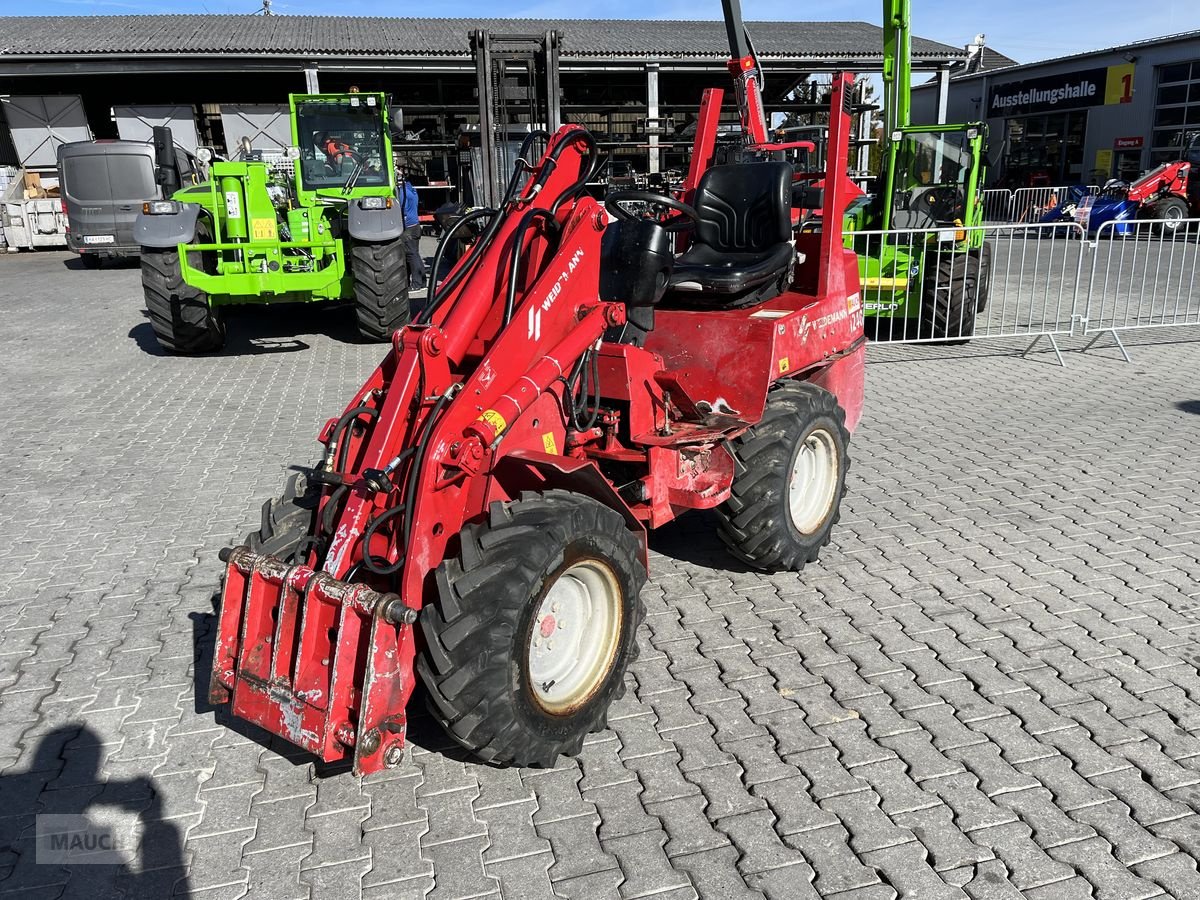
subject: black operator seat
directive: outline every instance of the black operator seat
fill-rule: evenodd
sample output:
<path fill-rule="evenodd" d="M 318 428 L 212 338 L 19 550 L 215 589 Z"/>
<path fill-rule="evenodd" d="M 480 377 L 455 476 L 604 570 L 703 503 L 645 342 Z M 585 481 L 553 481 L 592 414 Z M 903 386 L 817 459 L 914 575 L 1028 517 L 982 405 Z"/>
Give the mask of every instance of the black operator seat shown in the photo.
<path fill-rule="evenodd" d="M 701 177 L 692 204 L 699 216 L 689 248 L 675 260 L 664 304 L 671 305 L 736 306 L 747 301 L 756 302 L 766 298 L 762 289 L 785 283 L 796 255 L 792 241 L 791 206 L 793 165 L 785 161 L 762 161 L 713 166 Z"/>

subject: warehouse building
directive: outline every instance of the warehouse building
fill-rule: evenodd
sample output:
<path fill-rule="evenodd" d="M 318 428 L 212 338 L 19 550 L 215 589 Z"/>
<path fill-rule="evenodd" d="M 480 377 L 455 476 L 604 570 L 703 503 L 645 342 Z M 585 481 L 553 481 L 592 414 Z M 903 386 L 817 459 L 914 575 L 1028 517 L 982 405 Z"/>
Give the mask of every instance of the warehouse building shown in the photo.
<path fill-rule="evenodd" d="M 475 29 L 531 35 L 558 32 L 562 119 L 589 127 L 611 148 L 638 158 L 637 169 L 648 172 L 680 163 L 703 88 L 729 86 L 727 40 L 722 22 L 607 20 L 492 20 L 290 16 L 166 15 L 148 16 L 10 17 L 0 20 L 0 95 L 43 97 L 79 96 L 85 125 L 96 138 L 146 135 L 155 122 L 175 124 L 176 138 L 224 149 L 241 128 L 279 129 L 278 110 L 290 92 L 381 90 L 390 93 L 403 120 L 404 143 L 396 147 L 401 158 L 422 159 L 429 178 L 448 177 L 456 132 L 478 121 L 477 85 L 469 35 Z M 882 29 L 862 22 L 748 22 L 766 73 L 765 101 L 769 112 L 813 115 L 823 101 L 815 75 L 838 70 L 877 72 L 882 64 Z M 966 50 L 918 38 L 913 44 L 916 68 L 939 74 L 943 85 L 966 58 Z M 221 119 L 240 116 L 236 130 Z M 735 118 L 730 90 L 725 110 Z"/>
<path fill-rule="evenodd" d="M 1193 31 L 1025 65 L 968 65 L 950 80 L 944 107 L 950 121 L 988 121 L 993 165 L 988 180 L 992 186 L 1017 187 L 1082 183 L 1100 184 L 1112 177 L 1131 180 L 1150 167 L 1179 156 L 1181 134 L 1200 129 L 1200 31 Z M 914 91 L 914 115 L 924 118 L 937 114 L 941 85 L 930 83 Z"/>

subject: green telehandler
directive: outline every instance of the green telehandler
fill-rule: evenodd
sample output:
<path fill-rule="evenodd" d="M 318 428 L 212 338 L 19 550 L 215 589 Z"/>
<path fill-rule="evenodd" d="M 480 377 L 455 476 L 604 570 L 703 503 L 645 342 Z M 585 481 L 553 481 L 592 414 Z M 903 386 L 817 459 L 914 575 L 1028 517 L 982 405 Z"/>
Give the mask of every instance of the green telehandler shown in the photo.
<path fill-rule="evenodd" d="M 409 320 L 408 279 L 403 240 L 404 223 L 393 161 L 386 94 L 356 93 L 291 95 L 289 99 L 292 146 L 280 157 L 263 159 L 244 138 L 236 159 L 212 162 L 207 181 L 175 191 L 168 200 L 145 202 L 135 224 L 135 237 L 142 248 L 142 281 L 149 318 L 160 345 L 168 352 L 193 354 L 219 350 L 225 341 L 224 308 L 236 304 L 353 300 L 360 334 L 367 340 L 384 341 Z"/>
<path fill-rule="evenodd" d="M 965 340 L 974 333 L 976 317 L 985 308 L 990 287 L 992 249 L 982 230 L 982 189 L 986 155 L 987 126 L 982 123 L 924 125 L 911 122 L 911 0 L 884 0 L 884 145 L 878 192 L 847 210 L 846 231 L 889 230 L 888 236 L 849 235 L 846 245 L 858 252 L 864 309 L 869 329 L 878 338 Z"/>

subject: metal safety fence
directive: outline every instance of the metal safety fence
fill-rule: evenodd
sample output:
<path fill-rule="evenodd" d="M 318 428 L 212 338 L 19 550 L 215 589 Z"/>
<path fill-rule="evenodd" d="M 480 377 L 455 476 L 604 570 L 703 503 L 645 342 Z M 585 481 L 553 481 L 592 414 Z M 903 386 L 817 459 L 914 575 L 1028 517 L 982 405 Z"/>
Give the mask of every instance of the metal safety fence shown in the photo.
<path fill-rule="evenodd" d="M 961 342 L 979 338 L 1030 338 L 1026 352 L 1045 338 L 1063 362 L 1058 336 L 1090 337 L 1084 351 L 1108 334 L 1128 360 L 1121 334 L 1129 330 L 1200 325 L 1200 218 L 1167 221 L 1142 219 L 1104 223 L 1089 233 L 1083 224 L 1072 222 L 1038 224 L 1010 223 L 979 226 L 856 232 L 848 238 L 858 256 L 867 333 L 872 339 L 906 343 Z"/>
<path fill-rule="evenodd" d="M 1085 350 L 1108 333 L 1128 361 L 1129 356 L 1121 339 L 1121 333 L 1130 330 L 1200 325 L 1200 218 L 1195 219 L 1112 221 L 1100 224 L 1091 247 L 1092 263 L 1086 301 L 1078 310 L 1078 334 L 1092 337 Z"/>
<path fill-rule="evenodd" d="M 1082 226 L 1072 223 L 1025 226 L 1013 224 L 951 228 L 854 232 L 852 245 L 859 258 L 860 278 L 868 334 L 875 339 L 919 343 L 939 341 L 961 341 L 982 337 L 1051 337 L 1072 332 L 1086 250 Z"/>
<path fill-rule="evenodd" d="M 1071 190 L 1071 186 L 1060 185 L 1024 188 L 1014 190 L 989 188 L 980 192 L 983 209 L 983 222 L 988 223 L 1038 223 L 1041 217 L 1058 206 L 1060 199 L 1066 198 Z M 1097 196 L 1102 189 L 1096 185 L 1088 185 L 1083 188 L 1088 195 Z"/>

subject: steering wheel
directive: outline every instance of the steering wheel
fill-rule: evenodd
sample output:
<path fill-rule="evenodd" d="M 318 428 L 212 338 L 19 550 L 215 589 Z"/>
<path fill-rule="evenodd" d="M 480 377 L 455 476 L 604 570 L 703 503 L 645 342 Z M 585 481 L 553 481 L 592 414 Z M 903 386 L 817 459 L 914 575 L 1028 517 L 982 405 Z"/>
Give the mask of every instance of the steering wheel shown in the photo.
<path fill-rule="evenodd" d="M 961 216 L 961 211 L 965 205 L 965 196 L 959 187 L 951 185 L 932 188 L 920 198 L 927 211 L 937 221 L 952 221 Z"/>
<path fill-rule="evenodd" d="M 651 208 L 671 210 L 679 214 L 662 222 L 662 227 L 669 232 L 680 230 L 688 224 L 697 224 L 700 217 L 694 208 L 670 196 L 649 191 L 629 190 L 611 192 L 604 200 L 605 209 L 618 220 L 630 222 L 644 217 L 633 213 L 620 206 L 620 202 L 637 202 L 644 203 Z"/>

